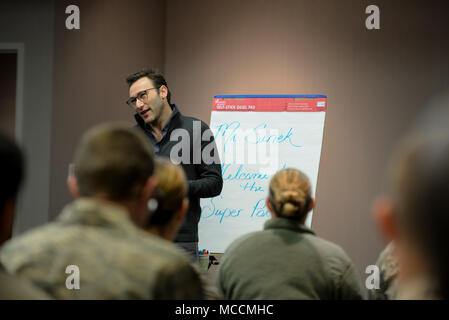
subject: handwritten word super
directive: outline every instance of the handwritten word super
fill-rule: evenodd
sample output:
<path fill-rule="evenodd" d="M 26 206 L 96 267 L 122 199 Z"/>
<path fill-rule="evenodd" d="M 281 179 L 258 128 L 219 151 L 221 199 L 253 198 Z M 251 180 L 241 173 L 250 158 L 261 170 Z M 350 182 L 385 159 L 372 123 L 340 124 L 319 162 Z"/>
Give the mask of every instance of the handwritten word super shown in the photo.
<path fill-rule="evenodd" d="M 225 206 L 221 207 L 214 202 L 214 198 L 210 198 L 207 204 L 202 206 L 201 215 L 201 219 L 217 219 L 218 224 L 222 224 L 223 220 L 229 218 L 244 218 L 244 208 L 232 208 Z M 251 212 L 248 216 L 248 212 L 245 217 L 254 218 L 269 218 L 269 211 L 265 204 L 265 199 L 263 198 L 257 201 L 254 206 L 250 210 Z M 221 201 L 223 198 L 221 195 L 220 197 Z"/>
<path fill-rule="evenodd" d="M 202 219 L 206 219 L 217 216 L 219 220 L 220 225 L 221 224 L 224 218 L 234 218 L 239 216 L 243 209 L 235 209 L 227 208 L 227 207 L 223 209 L 217 208 L 214 202 L 214 198 L 210 198 L 209 203 L 210 201 L 209 205 L 203 206 L 201 212 L 201 217 Z"/>

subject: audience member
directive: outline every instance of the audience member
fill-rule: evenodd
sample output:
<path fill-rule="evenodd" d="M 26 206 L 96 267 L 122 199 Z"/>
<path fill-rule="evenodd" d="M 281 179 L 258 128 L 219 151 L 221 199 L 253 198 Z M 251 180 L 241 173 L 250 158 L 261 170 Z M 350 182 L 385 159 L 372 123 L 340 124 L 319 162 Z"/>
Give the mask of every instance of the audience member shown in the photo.
<path fill-rule="evenodd" d="M 379 199 L 374 208 L 380 227 L 388 239 L 394 241 L 395 253 L 398 263 L 398 288 L 397 299 L 449 299 L 449 255 L 446 247 L 449 230 L 449 204 L 447 200 L 449 193 L 449 136 L 445 133 L 440 134 L 436 131 L 432 133 L 413 136 L 404 141 L 393 158 L 389 174 L 389 188 L 388 195 Z"/>
<path fill-rule="evenodd" d="M 398 269 L 397 260 L 395 253 L 394 246 L 393 242 L 390 242 L 380 254 L 376 264 L 380 271 L 379 288 L 376 288 L 369 290 L 369 294 L 370 300 L 395 300 L 397 296 Z"/>
<path fill-rule="evenodd" d="M 86 133 L 77 150 L 74 163 L 75 175 L 69 179 L 69 188 L 76 200 L 66 206 L 56 221 L 30 231 L 16 238 L 3 247 L 0 253 L 0 259 L 6 266 L 9 271 L 22 278 L 28 279 L 57 299 L 199 299 L 203 297 L 199 278 L 187 257 L 171 244 L 144 231 L 148 217 L 147 205 L 155 185 L 153 174 L 153 151 L 145 136 L 138 130 L 117 125 L 103 125 L 95 128 Z"/>
<path fill-rule="evenodd" d="M 364 299 L 364 290 L 361 285 L 358 274 L 352 262 L 342 248 L 330 242 L 316 236 L 314 232 L 304 225 L 307 215 L 313 209 L 315 201 L 313 197 L 309 179 L 299 170 L 288 168 L 280 171 L 271 179 L 269 187 L 269 195 L 266 200 L 266 205 L 273 217 L 265 223 L 263 231 L 254 232 L 241 237 L 231 244 L 222 258 L 217 278 L 217 284 L 226 298 L 234 299 Z"/>
<path fill-rule="evenodd" d="M 11 238 L 15 211 L 16 198 L 24 175 L 24 161 L 22 153 L 18 146 L 8 137 L 0 132 L 0 176 L 2 177 L 0 180 L 0 246 Z M 0 262 L 0 300 L 33 299 L 48 299 L 49 297 L 39 290 L 26 282 L 15 278 L 7 274 L 4 266 Z"/>
<path fill-rule="evenodd" d="M 153 199 L 154 207 L 151 213 L 148 225 L 148 231 L 171 242 L 174 240 L 178 229 L 186 215 L 188 204 L 188 186 L 184 172 L 180 166 L 173 164 L 168 158 L 156 157 L 155 176 L 158 183 L 153 194 Z M 200 270 L 197 263 L 193 263 L 193 266 L 198 273 L 202 282 L 204 294 L 206 299 L 221 299 L 220 295 L 216 287 L 212 284 L 205 271 Z"/>
<path fill-rule="evenodd" d="M 188 193 L 188 186 L 184 172 L 181 167 L 170 162 L 168 158 L 157 157 L 155 163 L 155 177 L 157 180 L 157 186 L 154 191 L 152 199 L 150 203 L 154 203 L 154 207 L 151 211 L 150 219 L 148 221 L 148 231 L 171 242 L 175 239 L 176 234 L 185 217 L 188 208 L 189 202 L 187 197 Z"/>

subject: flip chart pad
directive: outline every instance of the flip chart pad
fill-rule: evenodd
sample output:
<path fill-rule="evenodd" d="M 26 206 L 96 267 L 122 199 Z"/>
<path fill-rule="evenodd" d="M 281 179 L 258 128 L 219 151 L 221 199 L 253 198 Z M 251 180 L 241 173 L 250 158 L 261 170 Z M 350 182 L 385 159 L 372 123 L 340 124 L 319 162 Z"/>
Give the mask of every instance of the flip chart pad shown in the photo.
<path fill-rule="evenodd" d="M 222 192 L 219 196 L 201 200 L 202 211 L 199 226 L 199 248 L 206 248 L 212 252 L 223 252 L 233 240 L 246 233 L 263 229 L 263 225 L 270 215 L 265 203 L 269 190 L 268 186 L 271 178 L 278 170 L 288 167 L 294 167 L 304 172 L 310 178 L 313 194 L 316 189 L 325 118 L 326 96 L 320 95 L 294 95 L 290 96 L 280 95 L 273 96 L 215 96 L 211 116 L 210 128 L 214 135 L 220 157 L 224 184 Z M 311 212 L 305 224 L 311 226 L 312 216 Z"/>

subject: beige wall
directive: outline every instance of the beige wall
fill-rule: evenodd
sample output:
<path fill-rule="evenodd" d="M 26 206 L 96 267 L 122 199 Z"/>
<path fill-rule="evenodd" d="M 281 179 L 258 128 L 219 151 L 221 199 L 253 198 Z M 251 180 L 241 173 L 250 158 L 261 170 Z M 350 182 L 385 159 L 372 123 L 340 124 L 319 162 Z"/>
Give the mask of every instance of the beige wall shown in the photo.
<path fill-rule="evenodd" d="M 107 121 L 133 122 L 133 112 L 126 106 L 127 90 L 125 79 L 128 74 L 148 66 L 153 66 L 162 70 L 164 62 L 165 5 L 163 0 L 137 0 L 131 1 L 109 0 L 92 1 L 82 0 L 76 2 L 80 9 L 80 30 L 65 30 L 65 8 L 74 1 L 57 1 L 55 8 L 55 37 L 54 84 L 52 130 L 51 173 L 50 217 L 54 218 L 65 204 L 71 200 L 66 185 L 68 166 L 73 156 L 74 150 L 82 134 L 89 128 L 96 124 Z"/>
<path fill-rule="evenodd" d="M 219 94 L 324 94 L 328 96 L 328 107 L 317 191 L 317 206 L 314 214 L 313 227 L 318 234 L 339 244 L 347 251 L 362 274 L 367 265 L 374 262 L 383 245 L 371 217 L 370 206 L 373 199 L 380 191 L 385 165 L 397 139 L 417 112 L 430 97 L 449 86 L 449 23 L 447 18 L 448 6 L 446 1 L 396 1 L 374 1 L 381 9 L 381 31 L 367 31 L 365 27 L 365 8 L 373 1 L 357 1 L 253 0 L 249 1 L 229 0 L 200 0 L 194 1 L 168 0 L 165 71 L 173 96 L 172 101 L 178 104 L 183 112 L 209 122 L 212 97 Z"/>
<path fill-rule="evenodd" d="M 381 31 L 367 31 L 364 26 L 365 8 L 372 1 L 238 0 L 177 0 L 129 1 L 109 0 L 89 1 L 77 1 L 81 11 L 81 31 L 68 31 L 64 29 L 65 8 L 72 1 L 57 1 L 55 8 L 55 36 L 54 85 L 52 123 L 50 217 L 55 217 L 70 198 L 65 186 L 68 165 L 73 155 L 74 148 L 83 132 L 92 125 L 105 121 L 132 121 L 132 114 L 123 103 L 128 92 L 124 81 L 126 74 L 145 66 L 153 66 L 165 71 L 173 98 L 183 112 L 209 122 L 212 97 L 218 94 L 327 94 L 329 100 L 317 192 L 317 206 L 312 224 L 318 234 L 343 246 L 362 272 L 367 265 L 373 263 L 383 244 L 371 219 L 370 206 L 372 199 L 380 192 L 384 167 L 397 139 L 429 98 L 449 86 L 448 6 L 445 1 L 432 1 L 432 5 L 423 1 L 376 1 L 381 10 Z"/>

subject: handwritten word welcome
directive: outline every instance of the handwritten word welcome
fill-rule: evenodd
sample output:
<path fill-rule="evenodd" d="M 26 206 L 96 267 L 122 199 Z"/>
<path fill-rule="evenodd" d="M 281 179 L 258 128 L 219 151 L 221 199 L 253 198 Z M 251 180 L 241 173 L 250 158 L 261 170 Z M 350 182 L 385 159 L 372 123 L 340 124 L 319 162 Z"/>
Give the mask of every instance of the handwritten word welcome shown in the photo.
<path fill-rule="evenodd" d="M 261 180 L 265 180 L 269 179 L 267 174 L 262 174 L 257 172 L 253 172 L 247 171 L 244 169 L 244 165 L 239 165 L 238 169 L 234 173 L 233 171 L 232 173 L 230 168 L 231 164 L 224 164 L 222 167 L 222 172 L 223 180 L 251 180 L 256 179 Z"/>

